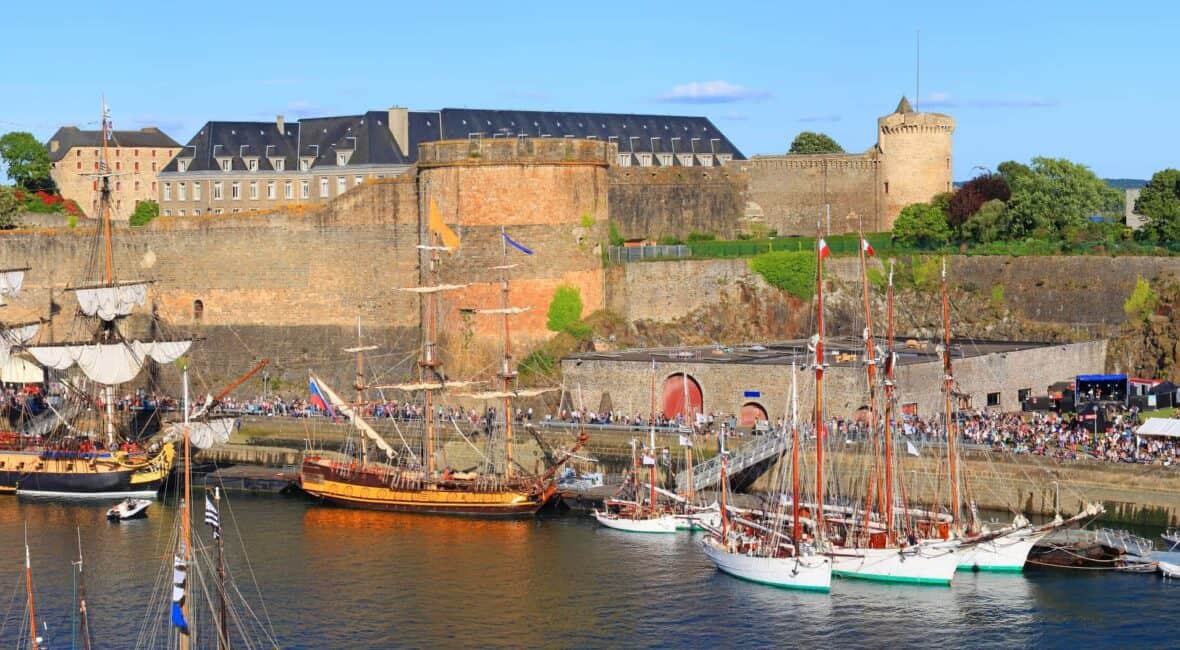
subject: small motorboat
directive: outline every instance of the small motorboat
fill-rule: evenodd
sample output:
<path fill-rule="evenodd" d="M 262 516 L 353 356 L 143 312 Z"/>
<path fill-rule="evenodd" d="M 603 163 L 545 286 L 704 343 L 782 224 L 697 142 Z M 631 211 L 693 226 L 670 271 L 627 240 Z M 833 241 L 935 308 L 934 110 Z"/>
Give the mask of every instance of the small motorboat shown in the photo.
<path fill-rule="evenodd" d="M 119 521 L 146 517 L 147 508 L 151 505 L 152 501 L 148 499 L 143 499 L 127 498 L 109 509 L 107 513 L 108 520 Z"/>
<path fill-rule="evenodd" d="M 1175 564 L 1159 560 L 1158 565 L 1159 570 L 1165 577 L 1169 578 L 1180 579 L 1180 564 Z"/>
<path fill-rule="evenodd" d="M 1180 547 L 1180 529 L 1173 529 L 1167 531 L 1161 535 L 1162 539 L 1166 541 L 1174 551 L 1177 547 Z"/>

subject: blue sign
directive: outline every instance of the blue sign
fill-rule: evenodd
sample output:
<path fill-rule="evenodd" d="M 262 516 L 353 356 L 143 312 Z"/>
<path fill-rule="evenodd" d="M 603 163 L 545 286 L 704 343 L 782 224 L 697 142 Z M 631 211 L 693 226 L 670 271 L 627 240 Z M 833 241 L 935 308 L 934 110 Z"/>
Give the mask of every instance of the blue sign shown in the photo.
<path fill-rule="evenodd" d="M 761 398 L 761 391 L 752 391 L 748 390 L 743 392 L 743 398 Z"/>

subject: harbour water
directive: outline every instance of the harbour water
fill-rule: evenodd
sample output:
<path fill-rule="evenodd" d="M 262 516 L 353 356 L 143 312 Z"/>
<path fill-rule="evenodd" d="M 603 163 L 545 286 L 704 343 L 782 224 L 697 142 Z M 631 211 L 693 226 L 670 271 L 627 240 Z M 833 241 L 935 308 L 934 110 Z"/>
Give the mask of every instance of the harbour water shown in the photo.
<path fill-rule="evenodd" d="M 285 648 L 508 647 L 1034 647 L 1175 647 L 1171 621 L 1180 599 L 1180 582 L 1167 582 L 1154 575 L 1033 570 L 1021 575 L 958 574 L 951 588 L 892 586 L 836 579 L 829 594 L 796 593 L 743 582 L 717 572 L 697 549 L 697 538 L 685 533 L 671 536 L 626 534 L 598 528 L 592 520 L 572 516 L 505 522 L 366 512 L 324 507 L 299 498 L 232 496 L 222 502 L 228 561 L 244 592 L 253 588 L 248 575 L 253 572 L 280 645 Z M 167 549 L 176 504 L 154 503 L 146 520 L 108 524 L 103 513 L 110 505 L 0 497 L 0 647 L 15 647 L 25 603 L 23 529 L 27 521 L 39 620 L 48 623 L 45 648 L 70 648 L 71 562 L 76 556 L 76 527 L 80 529 L 86 561 L 86 586 L 95 648 L 132 648 Z"/>

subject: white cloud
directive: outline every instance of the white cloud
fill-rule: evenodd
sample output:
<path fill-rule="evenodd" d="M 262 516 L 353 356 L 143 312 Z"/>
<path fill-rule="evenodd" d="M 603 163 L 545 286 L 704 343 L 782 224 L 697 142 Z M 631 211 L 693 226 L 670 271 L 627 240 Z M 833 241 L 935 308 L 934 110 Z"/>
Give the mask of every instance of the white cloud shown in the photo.
<path fill-rule="evenodd" d="M 717 103 L 729 103 L 747 101 L 758 101 L 767 99 L 771 96 L 769 92 L 745 87 L 720 80 L 693 82 L 674 86 L 671 90 L 660 97 L 660 101 L 672 103 L 704 104 Z"/>

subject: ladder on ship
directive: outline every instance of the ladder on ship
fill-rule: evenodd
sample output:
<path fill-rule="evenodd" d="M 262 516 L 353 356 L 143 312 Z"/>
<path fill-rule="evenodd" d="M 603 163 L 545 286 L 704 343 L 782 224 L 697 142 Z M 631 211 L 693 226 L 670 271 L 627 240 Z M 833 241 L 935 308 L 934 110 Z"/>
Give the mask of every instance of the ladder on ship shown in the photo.
<path fill-rule="evenodd" d="M 731 477 L 742 470 L 781 454 L 788 448 L 789 440 L 786 435 L 766 435 L 754 438 L 737 448 L 729 450 L 728 472 Z M 693 466 L 693 490 L 701 490 L 715 485 L 719 482 L 721 469 L 720 456 L 716 456 Z M 687 488 L 687 473 L 680 473 L 676 479 L 677 492 L 683 494 Z"/>

